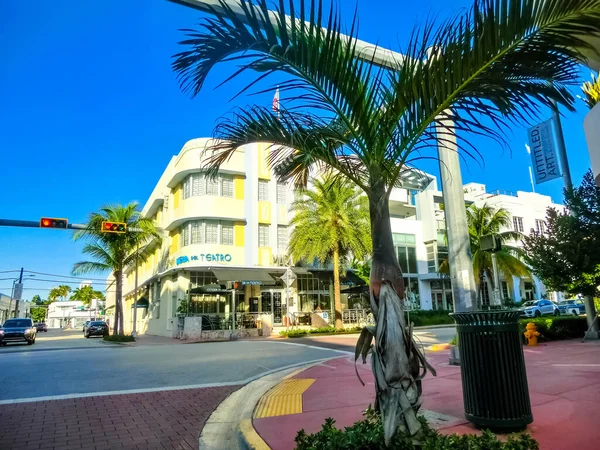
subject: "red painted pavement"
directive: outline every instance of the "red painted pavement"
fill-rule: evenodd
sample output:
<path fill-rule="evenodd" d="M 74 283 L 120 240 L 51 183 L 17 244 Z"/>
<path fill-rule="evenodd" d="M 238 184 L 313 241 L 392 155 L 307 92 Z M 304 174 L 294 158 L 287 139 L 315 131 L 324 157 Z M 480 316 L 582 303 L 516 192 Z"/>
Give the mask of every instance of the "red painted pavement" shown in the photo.
<path fill-rule="evenodd" d="M 552 343 L 524 349 L 534 421 L 527 430 L 539 441 L 541 450 L 588 450 L 600 448 L 600 342 L 581 343 L 573 340 Z M 294 448 L 294 439 L 299 429 L 303 428 L 310 433 L 318 431 L 327 417 L 333 417 L 338 427 L 348 426 L 362 418 L 362 412 L 373 400 L 373 376 L 369 365 L 359 364 L 359 372 L 367 386 L 362 386 L 355 376 L 353 357 L 342 357 L 311 368 L 297 375 L 296 378 L 317 378 L 303 395 L 303 413 L 299 414 L 253 420 L 254 427 L 273 450 L 289 450 Z M 458 419 L 439 428 L 443 433 L 477 433 L 476 429 L 464 417 L 460 368 L 448 365 L 449 351 L 428 354 L 428 360 L 437 369 L 438 377 L 427 376 L 423 386 L 423 408 L 454 417 Z"/>
<path fill-rule="evenodd" d="M 62 450 L 86 449 L 90 450 L 109 449 L 137 449 L 141 450 L 160 449 L 197 449 L 199 432 L 212 412 L 228 395 L 237 390 L 239 386 L 167 391 L 150 393 L 92 397 L 75 399 L 0 405 L 0 450 L 53 449 Z"/>

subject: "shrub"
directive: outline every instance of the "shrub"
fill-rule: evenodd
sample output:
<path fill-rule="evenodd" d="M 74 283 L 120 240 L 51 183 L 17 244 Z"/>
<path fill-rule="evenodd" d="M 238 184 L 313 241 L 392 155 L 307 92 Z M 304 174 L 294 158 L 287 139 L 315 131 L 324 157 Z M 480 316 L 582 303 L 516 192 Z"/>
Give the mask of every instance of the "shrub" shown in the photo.
<path fill-rule="evenodd" d="M 131 335 L 109 335 L 103 337 L 104 341 L 113 342 L 134 342 L 135 338 Z"/>
<path fill-rule="evenodd" d="M 408 312 L 408 317 L 410 322 L 414 323 L 414 326 L 429 326 L 433 325 L 454 324 L 453 320 L 448 314 L 452 311 L 434 310 L 417 310 Z"/>
<path fill-rule="evenodd" d="M 306 335 L 322 334 L 320 335 L 329 334 L 351 334 L 359 332 L 362 330 L 362 327 L 356 327 L 346 328 L 341 330 L 337 330 L 333 327 L 319 327 L 321 328 L 305 329 L 299 329 L 285 330 L 280 332 L 279 334 L 284 337 L 291 337 L 289 338 L 308 336 Z"/>
<path fill-rule="evenodd" d="M 484 431 L 482 436 L 470 435 L 442 435 L 428 426 L 424 418 L 419 418 L 423 425 L 422 433 L 417 438 L 421 445 L 416 445 L 413 439 L 397 432 L 388 448 L 384 443 L 383 427 L 379 415 L 370 409 L 365 412 L 366 418 L 343 430 L 336 429 L 334 419 L 328 418 L 320 431 L 314 434 L 307 434 L 301 429 L 295 439 L 297 445 L 296 450 L 382 450 L 386 449 L 401 450 L 519 450 L 537 450 L 539 447 L 536 441 L 526 434 L 510 436 L 506 442 L 500 442 L 492 432 Z"/>
<path fill-rule="evenodd" d="M 545 341 L 569 339 L 574 338 L 582 338 L 588 327 L 587 322 L 585 317 L 558 317 L 551 317 L 529 318 L 520 320 L 520 331 L 522 338 L 528 323 L 535 323 L 537 330 L 540 334 L 539 339 L 541 342 Z"/>

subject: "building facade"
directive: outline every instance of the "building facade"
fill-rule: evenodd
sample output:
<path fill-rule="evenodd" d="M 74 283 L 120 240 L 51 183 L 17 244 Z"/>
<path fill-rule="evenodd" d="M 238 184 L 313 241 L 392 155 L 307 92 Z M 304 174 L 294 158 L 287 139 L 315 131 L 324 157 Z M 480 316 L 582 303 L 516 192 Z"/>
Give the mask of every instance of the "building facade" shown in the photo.
<path fill-rule="evenodd" d="M 135 270 L 130 269 L 124 274 L 123 301 L 125 331 L 132 331 L 135 306 L 138 333 L 169 336 L 176 336 L 177 316 L 181 313 L 228 318 L 232 312 L 269 315 L 274 325 L 283 324 L 289 315 L 332 310 L 332 270 L 313 267 L 290 267 L 287 249 L 290 233 L 291 205 L 297 194 L 292 185 L 279 182 L 268 166 L 269 144 L 251 144 L 239 148 L 213 178 L 202 171 L 204 158 L 210 157 L 211 139 L 195 139 L 186 143 L 178 155 L 172 157 L 142 211 L 144 217 L 152 218 L 163 235 L 162 242 L 154 241 L 148 244 L 151 256 L 138 265 L 138 284 L 135 292 Z M 435 177 L 412 169 L 402 176 L 402 187 L 393 190 L 389 201 L 394 244 L 405 278 L 406 294 L 405 307 L 415 309 L 453 309 L 452 286 L 447 276 L 439 274 L 439 266 L 447 257 L 442 193 L 438 189 Z M 545 217 L 545 206 L 553 206 L 549 197 L 520 192 L 516 196 L 487 193 L 484 185 L 465 185 L 466 199 L 472 202 L 507 208 L 513 216 L 522 218 L 523 230 Z M 342 303 L 347 310 L 365 308 L 364 283 L 349 270 L 343 282 Z M 544 293 L 543 285 L 534 280 L 512 280 L 514 288 L 503 294 L 517 301 Z M 114 280 L 111 275 L 107 281 L 107 311 L 114 309 Z"/>

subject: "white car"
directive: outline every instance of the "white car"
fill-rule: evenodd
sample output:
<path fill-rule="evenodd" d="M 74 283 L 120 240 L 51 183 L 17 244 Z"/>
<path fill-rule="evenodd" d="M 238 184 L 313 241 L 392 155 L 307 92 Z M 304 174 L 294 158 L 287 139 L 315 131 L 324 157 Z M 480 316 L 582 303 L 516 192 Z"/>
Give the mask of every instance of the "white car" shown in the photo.
<path fill-rule="evenodd" d="M 534 300 L 523 303 L 521 310 L 521 317 L 540 317 L 544 315 L 551 315 L 558 316 L 560 313 L 559 308 L 552 302 L 548 300 Z"/>

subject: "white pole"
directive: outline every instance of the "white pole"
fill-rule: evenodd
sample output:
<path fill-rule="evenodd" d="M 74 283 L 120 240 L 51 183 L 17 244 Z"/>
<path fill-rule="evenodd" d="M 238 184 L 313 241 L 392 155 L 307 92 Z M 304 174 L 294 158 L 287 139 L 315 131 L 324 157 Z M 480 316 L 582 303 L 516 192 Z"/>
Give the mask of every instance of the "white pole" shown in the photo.
<path fill-rule="evenodd" d="M 530 182 L 531 184 L 532 192 L 535 193 L 534 181 L 533 178 L 532 169 L 531 165 L 528 166 L 529 172 Z M 531 151 L 530 147 L 526 142 L 525 147 L 528 154 L 529 155 L 531 155 Z"/>

